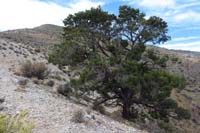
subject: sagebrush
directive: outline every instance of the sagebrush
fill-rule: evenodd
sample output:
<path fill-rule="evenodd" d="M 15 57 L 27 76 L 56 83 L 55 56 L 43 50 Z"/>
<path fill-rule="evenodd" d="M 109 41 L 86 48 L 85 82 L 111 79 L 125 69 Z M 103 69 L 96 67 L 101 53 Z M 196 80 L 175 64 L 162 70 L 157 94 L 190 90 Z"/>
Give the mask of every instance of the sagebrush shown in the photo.
<path fill-rule="evenodd" d="M 21 72 L 22 76 L 30 78 L 35 77 L 39 79 L 44 79 L 48 74 L 48 69 L 45 63 L 39 62 L 31 63 L 33 62 L 28 61 L 23 64 L 22 65 L 20 71 L 21 69 Z"/>

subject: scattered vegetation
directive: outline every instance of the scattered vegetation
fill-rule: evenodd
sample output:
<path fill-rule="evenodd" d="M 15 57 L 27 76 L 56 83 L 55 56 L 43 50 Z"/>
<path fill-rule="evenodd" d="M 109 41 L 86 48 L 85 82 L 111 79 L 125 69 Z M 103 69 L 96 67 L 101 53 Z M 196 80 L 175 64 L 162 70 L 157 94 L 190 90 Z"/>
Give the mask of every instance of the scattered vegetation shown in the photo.
<path fill-rule="evenodd" d="M 35 125 L 33 121 L 30 121 L 26 120 L 26 117 L 28 113 L 27 111 L 21 111 L 18 115 L 12 116 L 11 116 L 4 114 L 0 114 L 0 133 L 31 133 L 33 128 L 34 128 L 34 124 Z"/>
<path fill-rule="evenodd" d="M 163 128 L 165 132 L 173 133 L 177 132 L 176 128 L 170 123 L 164 122 L 165 121 L 160 121 L 159 120 L 158 125 L 162 130 Z"/>
<path fill-rule="evenodd" d="M 21 68 L 21 72 L 22 76 L 30 78 L 35 77 L 39 79 L 44 79 L 48 74 L 48 70 L 45 64 L 40 62 L 41 63 L 32 63 L 29 61 L 25 62 L 27 63 L 22 64 Z"/>
<path fill-rule="evenodd" d="M 62 85 L 59 85 L 57 89 L 58 93 L 63 94 L 61 95 L 69 96 L 70 93 L 72 93 L 72 89 L 67 86 L 69 85 L 64 84 L 60 84 Z"/>
<path fill-rule="evenodd" d="M 92 109 L 97 111 L 100 112 L 100 113 L 105 115 L 106 113 L 106 111 L 103 105 L 98 105 L 98 103 L 93 103 Z"/>
<path fill-rule="evenodd" d="M 178 120 L 179 119 L 190 119 L 191 117 L 191 115 L 189 111 L 185 109 L 178 107 L 176 110 Z"/>
<path fill-rule="evenodd" d="M 53 87 L 55 83 L 53 80 L 49 80 L 46 84 L 51 87 Z"/>
<path fill-rule="evenodd" d="M 80 110 L 79 110 L 75 112 L 74 113 L 71 120 L 76 123 L 84 123 L 85 122 L 84 117 L 84 113 Z"/>
<path fill-rule="evenodd" d="M 36 48 L 35 51 L 35 53 L 40 53 L 41 52 L 39 48 Z"/>
<path fill-rule="evenodd" d="M 63 79 L 60 75 L 56 75 L 51 77 L 59 81 L 63 80 Z"/>
<path fill-rule="evenodd" d="M 22 79 L 18 81 L 18 84 L 22 86 L 26 86 L 28 82 L 28 80 L 26 79 Z"/>
<path fill-rule="evenodd" d="M 177 57 L 172 57 L 171 60 L 173 63 L 177 63 L 179 60 L 179 58 Z"/>

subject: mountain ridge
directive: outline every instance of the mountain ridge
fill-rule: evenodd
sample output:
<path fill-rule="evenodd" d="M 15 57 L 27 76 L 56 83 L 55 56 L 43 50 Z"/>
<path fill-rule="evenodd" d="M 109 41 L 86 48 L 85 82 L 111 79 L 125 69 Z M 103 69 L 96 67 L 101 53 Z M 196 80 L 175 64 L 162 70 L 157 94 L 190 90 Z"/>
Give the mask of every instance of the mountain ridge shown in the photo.
<path fill-rule="evenodd" d="M 9 39 L 7 40 L 13 41 L 19 43 L 23 43 L 27 45 L 31 45 L 32 47 L 39 48 L 47 52 L 46 50 L 50 48 L 51 46 L 55 44 L 59 44 L 61 42 L 62 38 L 62 27 L 60 26 L 49 24 L 45 24 L 34 28 L 28 28 L 22 29 L 10 30 L 2 32 L 0 32 L 0 38 Z"/>
<path fill-rule="evenodd" d="M 52 24 L 45 24 L 32 28 L 27 28 L 11 30 L 0 32 L 0 38 L 5 38 L 9 39 L 13 41 L 30 44 L 31 45 L 33 45 L 33 47 L 41 47 L 41 44 L 44 49 L 49 46 L 56 44 L 58 44 L 63 40 L 62 35 L 63 31 L 63 27 L 61 26 L 56 25 Z M 200 56 L 200 52 L 197 51 L 181 50 L 167 49 L 167 50 L 180 53 L 187 54 L 191 56 Z M 30 43 L 34 41 L 36 41 L 34 44 Z M 38 35 L 39 33 L 40 37 L 36 36 L 37 33 Z M 159 47 L 158 45 L 158 47 L 162 49 L 162 47 Z M 42 37 L 43 35 L 43 39 Z M 25 37 L 25 41 L 24 39 Z M 163 49 L 165 49 L 164 47 Z M 29 39 L 26 39 L 27 38 Z"/>

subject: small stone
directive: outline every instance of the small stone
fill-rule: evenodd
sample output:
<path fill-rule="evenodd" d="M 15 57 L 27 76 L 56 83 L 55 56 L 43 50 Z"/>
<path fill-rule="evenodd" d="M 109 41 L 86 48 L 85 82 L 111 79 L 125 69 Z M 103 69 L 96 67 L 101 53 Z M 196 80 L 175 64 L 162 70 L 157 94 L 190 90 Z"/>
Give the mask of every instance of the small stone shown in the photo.
<path fill-rule="evenodd" d="M 0 106 L 0 111 L 1 111 L 5 108 L 3 106 Z"/>
<path fill-rule="evenodd" d="M 0 103 L 3 103 L 5 100 L 5 98 L 0 98 Z"/>
<path fill-rule="evenodd" d="M 94 114 L 93 116 L 92 114 L 92 119 L 95 120 L 96 119 Z"/>

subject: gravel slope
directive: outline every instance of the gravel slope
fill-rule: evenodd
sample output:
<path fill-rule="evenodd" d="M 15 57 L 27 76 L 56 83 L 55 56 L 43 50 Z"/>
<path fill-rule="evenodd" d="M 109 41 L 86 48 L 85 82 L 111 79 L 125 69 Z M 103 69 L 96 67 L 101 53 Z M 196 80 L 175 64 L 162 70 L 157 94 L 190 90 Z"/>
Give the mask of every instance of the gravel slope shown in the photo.
<path fill-rule="evenodd" d="M 33 84 L 30 80 L 26 88 L 23 92 L 21 91 L 16 91 L 18 84 L 19 80 L 23 79 L 22 77 L 18 77 L 13 75 L 5 69 L 0 69 L 0 95 L 5 98 L 5 102 L 3 103 L 3 107 L 5 107 L 4 111 L 11 114 L 15 114 L 22 110 L 27 109 L 29 112 L 29 118 L 33 119 L 36 123 L 36 127 L 34 130 L 35 133 L 67 133 L 65 132 L 76 133 L 80 132 L 83 133 L 104 133 L 115 132 L 115 133 L 126 132 L 128 133 L 141 132 L 138 130 L 115 121 L 105 116 L 101 115 L 96 112 L 87 113 L 87 108 L 72 103 L 64 98 L 64 97 L 53 94 L 45 89 L 51 89 L 40 86 Z M 85 117 L 86 123 L 78 124 L 71 121 L 73 114 L 76 110 L 81 110 L 85 113 Z"/>
<path fill-rule="evenodd" d="M 34 120 L 36 125 L 35 129 L 32 131 L 35 133 L 126 133 L 145 132 L 126 125 L 113 120 L 94 111 L 90 110 L 84 106 L 77 105 L 52 91 L 53 89 L 44 85 L 38 84 L 40 85 L 34 84 L 32 80 L 28 79 L 28 83 L 25 88 L 26 89 L 21 90 L 17 89 L 19 86 L 19 81 L 26 79 L 13 74 L 12 70 L 25 60 L 35 58 L 38 60 L 46 61 L 43 56 L 39 54 L 32 54 L 21 44 L 6 41 L 0 39 L 0 46 L 6 48 L 1 48 L 0 51 L 0 98 L 5 98 L 5 102 L 0 106 L 4 106 L 3 112 L 10 114 L 14 114 L 18 113 L 22 110 L 26 109 L 29 113 L 28 118 Z M 71 120 L 74 112 L 78 110 L 84 111 L 84 123 L 75 123 Z M 21 56 L 18 52 L 18 56 L 15 56 L 16 53 L 12 49 L 10 49 L 11 43 L 15 51 L 24 51 Z M 22 56 L 23 53 L 27 53 L 27 57 Z"/>

